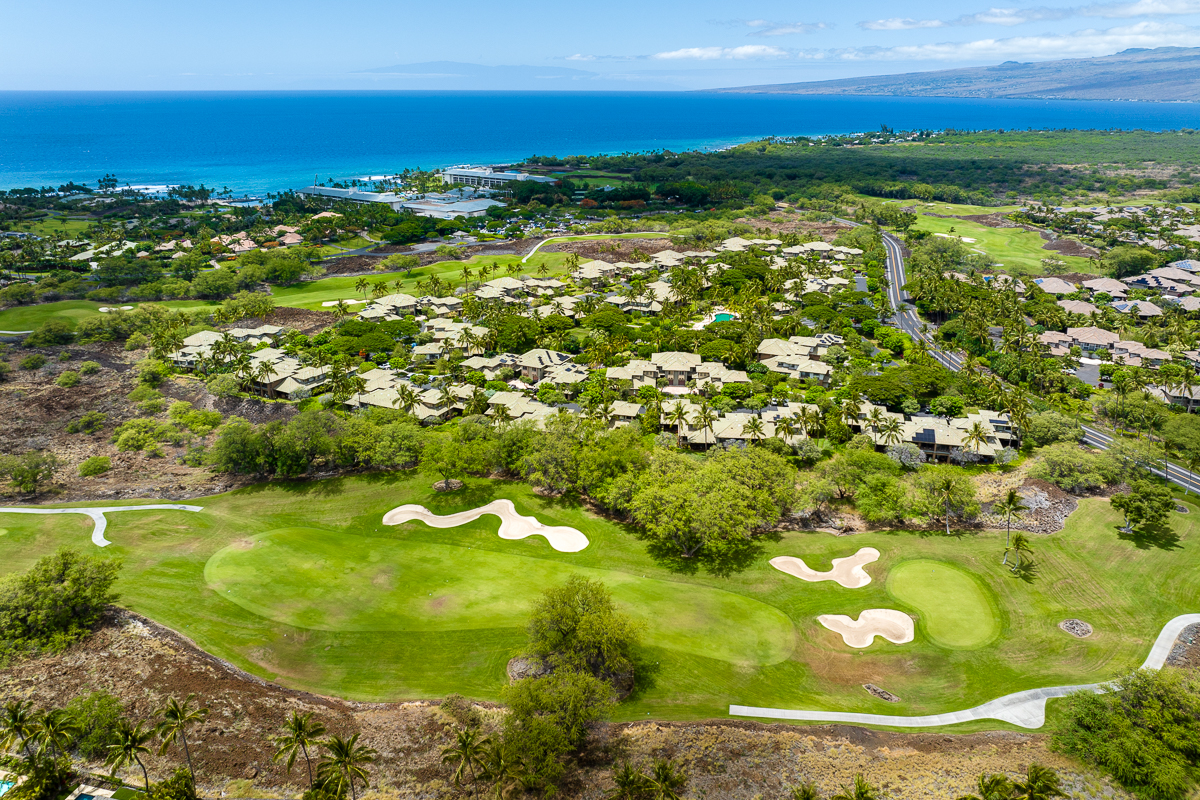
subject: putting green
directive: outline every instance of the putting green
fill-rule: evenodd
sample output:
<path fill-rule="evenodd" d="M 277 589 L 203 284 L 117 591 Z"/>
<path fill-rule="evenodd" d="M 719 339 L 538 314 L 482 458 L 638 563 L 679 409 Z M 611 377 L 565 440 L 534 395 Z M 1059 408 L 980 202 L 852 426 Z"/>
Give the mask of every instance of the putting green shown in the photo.
<path fill-rule="evenodd" d="M 330 631 L 443 631 L 524 627 L 530 607 L 545 588 L 562 583 L 572 572 L 603 581 L 626 612 L 646 625 L 645 643 L 744 665 L 769 665 L 788 659 L 794 648 L 794 627 L 788 616 L 774 607 L 745 596 L 714 588 L 642 577 L 624 571 L 577 567 L 566 562 L 430 542 L 365 537 L 307 528 L 284 528 L 241 540 L 216 552 L 204 566 L 205 583 L 218 595 L 262 617 L 301 628 Z"/>
<path fill-rule="evenodd" d="M 904 561 L 891 569 L 886 586 L 888 593 L 897 600 L 920 612 L 919 627 L 935 644 L 952 649 L 976 649 L 992 641 L 998 634 L 1000 627 L 997 617 L 997 605 L 989 590 L 971 574 L 947 562 L 920 559 Z"/>

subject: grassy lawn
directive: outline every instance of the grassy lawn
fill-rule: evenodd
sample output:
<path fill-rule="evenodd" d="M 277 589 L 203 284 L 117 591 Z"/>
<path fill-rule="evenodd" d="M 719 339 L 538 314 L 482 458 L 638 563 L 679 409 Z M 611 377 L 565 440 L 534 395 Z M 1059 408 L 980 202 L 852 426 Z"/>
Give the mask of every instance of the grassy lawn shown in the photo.
<path fill-rule="evenodd" d="M 1020 578 L 1000 565 L 1004 532 L 943 535 L 905 532 L 860 533 L 853 540 L 816 533 L 789 533 L 764 545 L 746 570 L 728 577 L 674 569 L 649 557 L 636 535 L 572 502 L 536 496 L 523 484 L 477 479 L 449 497 L 431 492 L 432 475 L 400 473 L 309 482 L 265 484 L 197 501 L 204 512 L 149 511 L 112 514 L 106 534 L 114 545 L 94 551 L 86 517 L 0 515 L 0 574 L 21 569 L 63 543 L 124 560 L 120 602 L 169 626 L 242 668 L 292 687 L 364 700 L 436 697 L 452 692 L 496 700 L 508 658 L 521 650 L 528 606 L 541 590 L 577 572 L 604 580 L 624 608 L 645 624 L 638 691 L 618 712 L 621 718 L 695 719 L 726 715 L 728 704 L 911 714 L 953 711 L 1022 689 L 1105 680 L 1140 664 L 1165 621 L 1200 609 L 1200 549 L 1193 547 L 1199 513 L 1172 514 L 1173 533 L 1136 541 L 1118 535 L 1119 517 L 1103 499 L 1084 499 L 1061 534 L 1033 537 L 1035 566 Z M 420 503 L 443 515 L 503 498 L 547 524 L 578 527 L 592 542 L 582 553 L 558 553 L 541 538 L 501 541 L 492 515 L 453 529 L 434 529 L 417 522 L 383 527 L 382 514 L 401 503 Z M 878 640 L 869 649 L 853 650 L 815 620 L 823 613 L 858 615 L 865 608 L 896 608 L 918 616 L 915 642 L 902 646 Z M 866 567 L 874 580 L 861 590 L 798 580 L 767 565 L 775 555 L 800 556 L 818 571 L 865 545 L 880 549 L 881 560 Z M 1086 620 L 1097 632 L 1087 640 L 1074 639 L 1056 627 L 1069 616 Z M 900 704 L 883 703 L 861 689 L 869 681 L 901 697 Z M 973 728 L 1005 727 L 998 723 L 972 723 Z"/>
<path fill-rule="evenodd" d="M 1040 261 L 1047 257 L 1059 258 L 1065 262 L 1069 271 L 1091 273 L 1097 271 L 1091 261 L 1085 258 L 1064 256 L 1054 251 L 1043 249 L 1045 242 L 1038 234 L 1021 228 L 993 228 L 960 219 L 925 216 L 918 216 L 915 228 L 937 234 L 948 234 L 975 241 L 964 243 L 968 248 L 984 252 L 993 264 L 1002 264 L 1004 272 L 1012 274 L 1025 274 L 1038 276 L 1045 273 Z M 939 208 L 933 209 L 937 213 L 951 213 Z"/>
<path fill-rule="evenodd" d="M 139 303 L 105 303 L 83 300 L 68 300 L 51 303 L 15 307 L 0 312 L 0 330 L 32 330 L 51 317 L 64 319 L 72 327 L 82 318 L 97 315 L 100 307 L 118 305 L 139 305 Z M 277 305 L 322 310 L 322 302 L 343 299 L 362 299 L 364 295 L 353 287 L 360 278 L 351 276 L 326 278 L 285 287 L 273 287 L 273 295 Z M 454 281 L 457 286 L 462 284 L 461 271 L 464 263 L 474 269 L 481 264 L 500 264 L 501 270 L 490 277 L 501 277 L 508 273 L 503 269 L 510 264 L 520 262 L 520 257 L 513 255 L 477 256 L 461 261 L 443 261 L 413 270 L 411 277 L 406 279 L 403 273 L 380 273 L 376 276 L 367 276 L 369 281 L 384 280 L 389 283 L 389 292 L 397 291 L 393 284 L 398 278 L 403 284 L 398 291 L 415 295 L 424 294 L 416 288 L 416 282 L 427 280 L 430 275 L 437 275 L 445 281 Z M 539 252 L 522 265 L 519 274 L 535 275 L 539 266 L 545 264 L 549 270 L 547 277 L 560 277 L 566 273 L 567 253 Z M 170 308 L 218 307 L 221 303 L 193 299 L 160 302 Z"/>
<path fill-rule="evenodd" d="M 82 238 L 84 233 L 95 223 L 88 220 L 71 219 L 55 216 L 50 216 L 34 221 L 28 221 L 18 222 L 12 225 L 12 230 L 31 232 L 41 236 L 57 235 L 69 238 Z"/>

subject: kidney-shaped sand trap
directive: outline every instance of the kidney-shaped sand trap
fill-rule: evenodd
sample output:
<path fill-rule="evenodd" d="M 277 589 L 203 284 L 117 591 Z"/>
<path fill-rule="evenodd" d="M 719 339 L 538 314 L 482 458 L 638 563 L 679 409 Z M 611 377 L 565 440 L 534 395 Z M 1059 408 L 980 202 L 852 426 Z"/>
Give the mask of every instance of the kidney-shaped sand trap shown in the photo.
<path fill-rule="evenodd" d="M 848 646 L 856 648 L 864 648 L 870 646 L 877 635 L 896 644 L 910 643 L 914 638 L 915 632 L 913 621 L 908 615 L 898 610 L 886 609 L 867 609 L 862 612 L 857 621 L 846 615 L 820 615 L 817 620 L 825 627 L 839 634 Z"/>
<path fill-rule="evenodd" d="M 878 560 L 880 553 L 877 549 L 870 547 L 862 547 L 855 555 L 832 560 L 832 568 L 825 572 L 817 572 L 808 567 L 802 559 L 788 556 L 777 557 L 768 562 L 776 569 L 806 581 L 815 582 L 833 580 L 845 588 L 862 588 L 871 582 L 871 578 L 864 569 L 864 565 Z"/>
<path fill-rule="evenodd" d="M 423 506 L 414 504 L 400 506 L 386 513 L 382 522 L 387 525 L 396 525 L 413 520 L 419 520 L 432 527 L 441 528 L 452 528 L 473 521 L 486 514 L 492 514 L 502 519 L 498 535 L 504 540 L 520 540 L 532 535 L 544 536 L 552 548 L 561 552 L 578 552 L 587 547 L 590 542 L 583 533 L 576 529 L 564 526 L 546 526 L 533 517 L 523 516 L 517 513 L 512 502 L 504 498 L 474 509 L 443 516 L 436 515 Z"/>

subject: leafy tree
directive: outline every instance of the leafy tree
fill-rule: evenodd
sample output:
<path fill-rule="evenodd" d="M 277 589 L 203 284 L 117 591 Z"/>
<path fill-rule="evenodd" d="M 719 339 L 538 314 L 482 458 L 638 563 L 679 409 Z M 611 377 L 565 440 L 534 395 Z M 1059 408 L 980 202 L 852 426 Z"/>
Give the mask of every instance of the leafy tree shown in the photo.
<path fill-rule="evenodd" d="M 979 506 L 975 499 L 975 487 L 969 476 L 954 467 L 944 466 L 928 466 L 916 475 L 916 485 L 919 504 L 926 516 L 942 519 L 945 523 L 946 535 L 950 535 L 950 523 L 952 518 L 966 519 L 978 512 Z"/>
<path fill-rule="evenodd" d="M 51 318 L 42 323 L 35 331 L 26 338 L 24 344 L 28 347 L 47 347 L 68 344 L 74 339 L 74 333 L 63 319 Z"/>
<path fill-rule="evenodd" d="M 1029 416 L 1029 421 L 1025 428 L 1025 434 L 1029 441 L 1039 447 L 1062 442 L 1078 442 L 1082 436 L 1082 429 L 1076 420 L 1054 411 L 1047 411 Z"/>
<path fill-rule="evenodd" d="M 1123 513 L 1125 523 L 1124 530 L 1131 532 L 1136 528 L 1152 527 L 1166 522 L 1175 505 L 1170 489 L 1165 486 L 1142 480 L 1136 480 L 1131 483 L 1129 492 L 1115 494 L 1111 499 L 1111 506 Z"/>
<path fill-rule="evenodd" d="M 421 458 L 421 464 L 430 467 L 442 477 L 441 485 L 443 490 L 449 489 L 451 479 L 459 479 L 470 473 L 485 472 L 494 460 L 494 450 L 489 440 L 482 438 L 467 438 L 464 426 L 460 425 L 453 433 L 432 435 L 426 440 Z"/>
<path fill-rule="evenodd" d="M 1031 467 L 1029 473 L 1031 477 L 1047 481 L 1069 492 L 1081 492 L 1097 488 L 1106 484 L 1109 477 L 1107 465 L 1101 456 L 1084 450 L 1074 443 L 1064 442 L 1043 447 L 1038 453 L 1038 459 Z"/>
<path fill-rule="evenodd" d="M 149 793 L 148 800 L 198 800 L 193 776 L 189 769 L 179 767 L 169 778 L 154 785 Z"/>
<path fill-rule="evenodd" d="M 11 485 L 19 491 L 27 494 L 36 495 L 41 485 L 52 480 L 59 463 L 57 457 L 50 451 L 31 451 L 20 456 L 0 458 L 0 474 L 9 478 Z"/>
<path fill-rule="evenodd" d="M 0 749 L 7 751 L 18 745 L 24 750 L 27 758 L 32 761 L 34 753 L 30 746 L 37 732 L 37 716 L 30 700 L 23 701 L 11 700 L 4 706 L 3 715 L 0 719 Z"/>
<path fill-rule="evenodd" d="M 456 734 L 454 744 L 443 748 L 441 752 L 443 764 L 455 764 L 455 771 L 451 780 L 460 788 L 468 774 L 473 788 L 479 772 L 483 771 L 486 748 L 490 740 L 479 732 L 478 727 L 459 728 Z"/>
<path fill-rule="evenodd" d="M 26 573 L 9 575 L 0 582 L 0 657 L 22 650 L 44 649 L 59 651 L 86 635 L 99 620 L 106 606 L 118 598 L 111 590 L 120 567 L 119 560 L 84 555 L 65 547 L 40 559 Z"/>
<path fill-rule="evenodd" d="M 903 519 L 909 510 L 910 504 L 904 485 L 894 476 L 882 473 L 868 475 L 863 479 L 855 497 L 855 508 L 870 522 L 877 523 Z"/>
<path fill-rule="evenodd" d="M 1188 796 L 1200 779 L 1197 763 L 1200 756 L 1200 684 L 1194 676 L 1168 669 L 1158 671 L 1138 670 L 1114 681 L 1101 693 L 1081 691 L 1068 696 L 1053 730 L 1052 747 L 1111 773 L 1122 785 L 1148 800 L 1163 800 Z"/>
<path fill-rule="evenodd" d="M 102 759 L 107 755 L 109 746 L 115 743 L 114 733 L 122 713 L 122 706 L 119 699 L 106 691 L 95 691 L 89 694 L 75 697 L 67 706 L 67 710 L 79 725 L 79 732 L 75 742 L 75 746 L 80 755 L 88 759 Z"/>
<path fill-rule="evenodd" d="M 559 668 L 580 671 L 608 679 L 632 669 L 632 652 L 638 641 L 640 626 L 616 608 L 609 591 L 601 582 L 573 574 L 564 585 L 546 589 L 532 611 L 528 627 L 530 652 Z"/>

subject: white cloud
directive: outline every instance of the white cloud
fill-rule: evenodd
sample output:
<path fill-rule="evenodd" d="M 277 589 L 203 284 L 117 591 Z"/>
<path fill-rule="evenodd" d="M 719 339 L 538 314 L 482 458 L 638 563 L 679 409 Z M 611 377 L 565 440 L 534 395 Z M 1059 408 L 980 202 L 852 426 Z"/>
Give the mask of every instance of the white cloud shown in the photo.
<path fill-rule="evenodd" d="M 748 36 L 776 36 L 814 33 L 818 31 L 830 29 L 834 26 L 830 23 L 820 22 L 781 22 L 762 19 L 738 19 L 734 20 L 709 20 L 711 24 L 737 28 L 748 27 L 754 29 Z"/>
<path fill-rule="evenodd" d="M 598 60 L 597 56 L 584 54 L 575 54 L 566 57 L 566 60 L 571 61 L 590 62 Z"/>
<path fill-rule="evenodd" d="M 948 20 L 929 19 L 893 18 L 859 22 L 858 27 L 868 30 L 903 30 L 960 26 L 987 25 L 1013 26 L 1038 21 L 1059 20 L 1075 17 L 1129 18 L 1200 14 L 1200 0 L 1134 0 L 1130 2 L 1093 3 L 1089 5 L 1057 8 L 1046 7 L 1024 8 L 990 8 L 986 11 L 967 14 Z"/>
<path fill-rule="evenodd" d="M 702 47 L 686 48 L 654 54 L 652 58 L 662 60 L 708 60 L 731 59 L 745 60 L 752 59 L 773 59 L 789 57 L 789 53 L 779 48 L 763 45 L 746 45 L 732 48 L 720 47 Z"/>
<path fill-rule="evenodd" d="M 858 22 L 858 27 L 868 30 L 903 30 L 946 27 L 948 23 L 940 20 L 917 20 L 909 18 L 890 18 L 888 19 Z"/>
<path fill-rule="evenodd" d="M 839 58 L 844 60 L 951 61 L 987 61 L 1002 58 L 1022 57 L 1037 60 L 1106 55 L 1129 48 L 1150 48 L 1166 46 L 1200 47 L 1200 28 L 1175 24 L 1144 21 L 1132 25 L 1115 27 L 1103 30 L 1088 29 L 1060 35 L 1045 35 L 982 39 L 973 41 L 887 47 L 852 48 L 815 53 L 807 52 L 798 55 L 803 58 Z"/>

